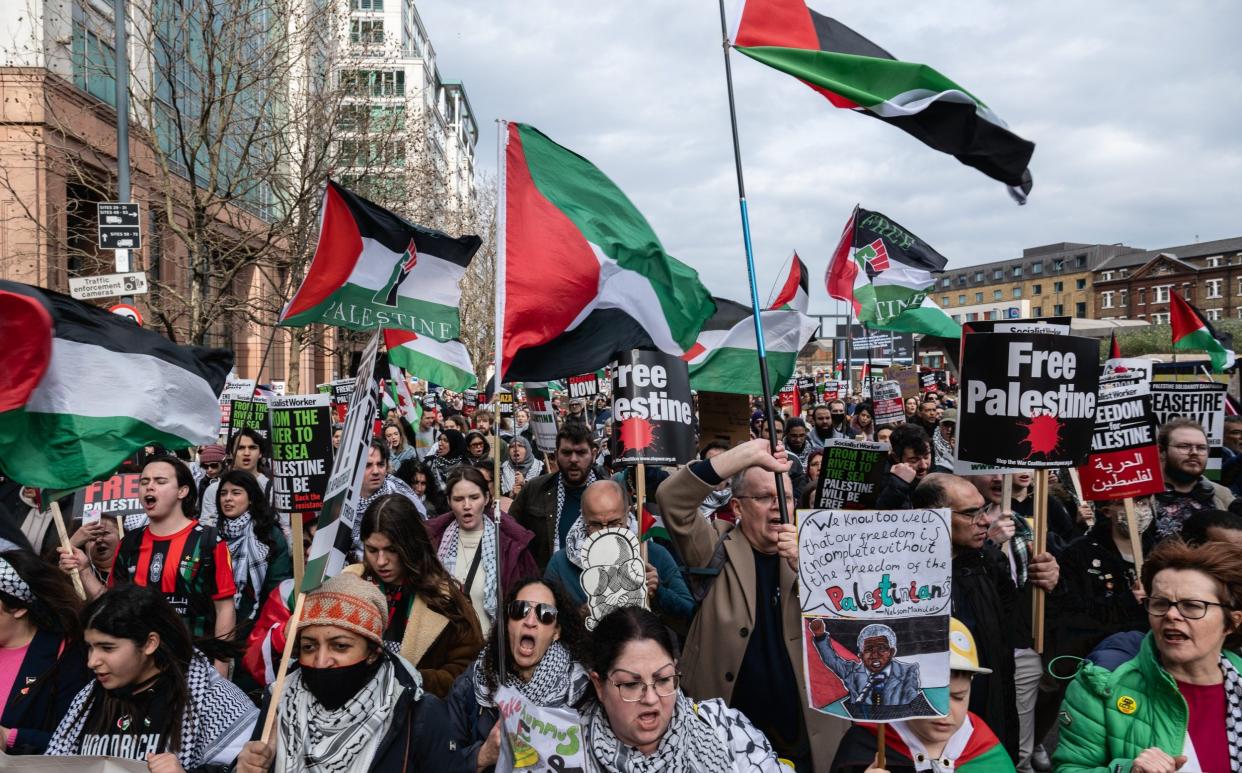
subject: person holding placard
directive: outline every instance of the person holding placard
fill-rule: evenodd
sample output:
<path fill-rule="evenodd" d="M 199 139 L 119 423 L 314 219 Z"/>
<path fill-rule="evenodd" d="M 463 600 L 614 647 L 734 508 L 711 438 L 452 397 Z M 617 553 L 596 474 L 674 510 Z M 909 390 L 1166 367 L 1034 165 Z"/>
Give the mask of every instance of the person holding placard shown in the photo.
<path fill-rule="evenodd" d="M 583 664 L 586 644 L 582 618 L 575 604 L 568 599 L 560 585 L 527 577 L 509 588 L 505 602 L 505 626 L 494 629 L 487 646 L 472 666 L 457 679 L 445 700 L 449 710 L 450 737 L 456 745 L 454 752 L 462 771 L 493 770 L 499 755 L 500 724 L 495 695 L 501 680 L 499 673 L 499 638 L 504 631 L 507 663 L 503 684 L 518 691 L 523 697 L 541 707 L 552 708 L 575 705 L 590 691 L 590 683 Z"/>
<path fill-rule="evenodd" d="M 885 765 L 878 765 L 877 753 L 879 725 L 856 724 L 844 738 L 831 768 L 831 773 L 913 773 L 920 771 L 975 773 L 1004 773 L 1014 771 L 1013 763 L 995 735 L 980 716 L 968 711 L 974 676 L 991 674 L 991 670 L 981 666 L 973 637 L 960 621 L 951 618 L 949 639 L 950 659 L 949 714 L 941 718 L 914 719 L 889 723 L 885 735 Z"/>
<path fill-rule="evenodd" d="M 754 439 L 713 457 L 679 469 L 661 485 L 656 497 L 672 541 L 689 568 L 716 570 L 704 584 L 703 599 L 685 640 L 685 692 L 696 697 L 719 697 L 752 719 L 781 755 L 803 770 L 822 768 L 835 755 L 836 744 L 849 725 L 806 706 L 801 613 L 797 590 L 797 533 L 793 524 L 781 523 L 775 473 L 786 473 L 791 465 L 780 445 L 773 454 L 766 439 Z M 700 515 L 699 506 L 714 487 L 729 479 L 733 498 L 728 502 L 737 524 L 718 519 L 711 523 Z M 789 479 L 782 474 L 784 492 L 790 512 L 794 507 Z"/>
<path fill-rule="evenodd" d="M 1138 655 L 1110 670 L 1088 663 L 1083 666 L 1068 689 L 1060 717 L 1060 738 L 1052 759 L 1059 773 L 1128 769 L 1132 773 L 1170 773 L 1181 770 L 1239 773 L 1242 767 L 1242 658 L 1231 648 L 1237 645 L 1242 622 L 1242 556 L 1235 546 L 1214 542 L 1192 548 L 1177 539 L 1160 544 L 1143 562 L 1143 585 L 1147 595 L 1145 605 L 1152 629 L 1143 640 Z"/>
<path fill-rule="evenodd" d="M 888 474 L 884 476 L 883 485 L 876 494 L 875 507 L 881 509 L 911 509 L 911 494 L 931 469 L 932 457 L 931 441 L 926 432 L 916 425 L 906 424 L 895 428 L 887 441 L 890 445 Z"/>

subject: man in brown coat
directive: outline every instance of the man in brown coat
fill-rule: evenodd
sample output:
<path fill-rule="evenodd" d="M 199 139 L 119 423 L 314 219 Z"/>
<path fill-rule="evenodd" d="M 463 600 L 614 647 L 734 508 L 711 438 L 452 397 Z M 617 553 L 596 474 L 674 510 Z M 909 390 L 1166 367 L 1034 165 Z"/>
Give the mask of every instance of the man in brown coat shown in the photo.
<path fill-rule="evenodd" d="M 780 756 L 795 763 L 799 771 L 826 770 L 849 724 L 808 708 L 802 656 L 803 636 L 797 586 L 797 543 L 795 526 L 780 523 L 774 472 L 786 473 L 791 466 L 782 447 L 773 455 L 766 440 L 756 439 L 677 471 L 660 485 L 657 497 L 668 533 L 688 567 L 718 570 L 690 627 L 682 657 L 683 687 L 689 695 L 702 699 L 719 697 L 745 714 L 767 736 Z M 697 508 L 714 486 L 731 479 L 731 506 L 737 524 L 703 519 Z M 789 480 L 783 477 L 790 515 L 795 510 Z"/>

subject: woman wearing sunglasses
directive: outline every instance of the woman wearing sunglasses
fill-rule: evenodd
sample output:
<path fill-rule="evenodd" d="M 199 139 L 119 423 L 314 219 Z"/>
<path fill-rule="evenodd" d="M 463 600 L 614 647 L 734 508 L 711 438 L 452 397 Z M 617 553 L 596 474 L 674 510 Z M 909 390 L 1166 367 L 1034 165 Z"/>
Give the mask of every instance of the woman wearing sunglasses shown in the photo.
<path fill-rule="evenodd" d="M 516 582 L 506 596 L 505 684 L 539 706 L 551 708 L 575 705 L 590 688 L 589 678 L 581 665 L 584 629 L 577 609 L 558 585 L 534 577 Z M 499 715 L 494 696 L 499 683 L 497 649 L 502 628 L 497 626 L 477 661 L 455 683 L 448 697 L 450 729 L 461 771 L 490 771 L 497 762 L 499 748 Z"/>
<path fill-rule="evenodd" d="M 384 633 L 384 641 L 399 642 L 400 655 L 416 667 L 421 675 L 424 689 L 438 697 L 444 697 L 457 677 L 474 661 L 484 642 L 475 613 L 457 583 L 441 564 L 432 546 L 422 519 L 411 501 L 399 493 L 378 497 L 369 505 L 361 519 L 360 534 L 364 550 L 364 564 L 347 567 L 346 572 L 361 575 L 379 586 L 386 596 L 390 615 Z"/>
<path fill-rule="evenodd" d="M 1060 739 L 1053 759 L 1058 773 L 1077 771 L 1129 770 L 1133 773 L 1170 773 L 1185 770 L 1239 773 L 1242 769 L 1242 658 L 1236 652 L 1242 618 L 1242 553 L 1235 546 L 1215 542 L 1192 548 L 1177 540 L 1164 542 L 1147 557 L 1142 572 L 1146 609 L 1152 630 L 1143 641 L 1138 655 L 1111 671 L 1089 663 L 1084 666 L 1067 691 L 1061 716 Z"/>
<path fill-rule="evenodd" d="M 652 612 L 636 607 L 626 607 L 606 615 L 593 632 L 590 677 L 598 699 L 584 710 L 582 720 L 588 772 L 635 773 L 642 771 L 778 771 L 782 769 L 767 739 L 743 714 L 727 707 L 721 698 L 694 703 L 680 690 L 679 653 L 672 634 Z"/>

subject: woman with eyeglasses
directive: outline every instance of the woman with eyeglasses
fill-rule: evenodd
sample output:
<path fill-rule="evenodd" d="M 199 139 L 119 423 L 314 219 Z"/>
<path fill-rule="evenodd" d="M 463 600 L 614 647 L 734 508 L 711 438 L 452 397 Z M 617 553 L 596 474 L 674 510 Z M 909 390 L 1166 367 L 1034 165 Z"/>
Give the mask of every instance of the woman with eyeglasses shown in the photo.
<path fill-rule="evenodd" d="M 652 612 L 636 607 L 625 607 L 606 615 L 593 632 L 590 659 L 590 677 L 597 699 L 583 710 L 582 722 L 588 772 L 635 773 L 646 771 L 777 771 L 782 769 L 767 738 L 741 713 L 726 706 L 722 698 L 694 702 L 680 690 L 679 653 L 673 634 Z"/>
<path fill-rule="evenodd" d="M 479 430 L 471 430 L 465 434 L 466 450 L 466 462 L 469 464 L 476 464 L 482 462 L 491 462 L 490 447 L 489 439 Z"/>
<path fill-rule="evenodd" d="M 582 662 L 585 633 L 579 612 L 558 584 L 535 578 L 526 578 L 515 583 L 508 591 L 504 605 L 506 625 L 494 629 L 487 646 L 473 665 L 458 678 L 446 699 L 449 709 L 450 738 L 455 742 L 461 771 L 491 771 L 498 760 L 500 726 L 495 694 L 499 685 L 498 648 L 501 631 L 505 631 L 505 685 L 541 707 L 552 708 L 576 705 L 590 690 L 590 683 Z"/>
<path fill-rule="evenodd" d="M 399 642 L 399 654 L 419 670 L 425 690 L 443 698 L 457 677 L 474 661 L 484 642 L 473 608 L 452 576 L 444 569 L 433 548 L 424 525 L 413 503 L 403 495 L 384 495 L 370 504 L 361 519 L 360 533 L 364 551 L 364 564 L 348 566 L 344 571 L 360 575 L 374 583 L 384 592 L 389 608 L 389 618 L 384 631 L 384 641 Z"/>
<path fill-rule="evenodd" d="M 1144 603 L 1152 630 L 1144 639 L 1137 656 L 1111 670 L 1087 662 L 1068 689 L 1063 706 L 1059 742 L 1053 758 L 1057 772 L 1129 770 L 1133 773 L 1171 773 L 1184 770 L 1240 773 L 1242 769 L 1242 657 L 1236 653 L 1242 616 L 1242 553 L 1233 545 L 1213 543 L 1193 547 L 1175 539 L 1159 545 L 1145 560 L 1141 576 L 1147 596 Z"/>
<path fill-rule="evenodd" d="M 450 512 L 428 521 L 425 527 L 440 561 L 470 600 L 484 636 L 488 634 L 497 616 L 496 595 L 497 582 L 508 588 L 519 578 L 538 575 L 538 568 L 528 548 L 535 535 L 501 512 L 498 521 L 492 505 L 491 489 L 481 469 L 462 466 L 449 473 L 447 483 Z M 497 528 L 501 538 L 497 544 Z"/>

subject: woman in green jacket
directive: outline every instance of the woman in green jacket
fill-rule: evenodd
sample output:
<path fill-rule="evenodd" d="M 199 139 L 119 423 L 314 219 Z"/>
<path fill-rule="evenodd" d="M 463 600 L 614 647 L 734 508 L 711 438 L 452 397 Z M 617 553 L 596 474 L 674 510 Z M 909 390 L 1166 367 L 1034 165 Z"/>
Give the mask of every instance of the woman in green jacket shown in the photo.
<path fill-rule="evenodd" d="M 1054 758 L 1056 773 L 1095 771 L 1114 773 L 1172 773 L 1176 771 L 1210 771 L 1214 773 L 1242 773 L 1242 658 L 1225 647 L 1237 647 L 1242 615 L 1242 551 L 1231 545 L 1215 542 L 1191 548 L 1178 540 L 1161 544 L 1144 562 L 1142 576 L 1151 628 L 1136 657 L 1111 671 L 1086 663 L 1069 688 L 1061 714 L 1060 740 Z"/>

